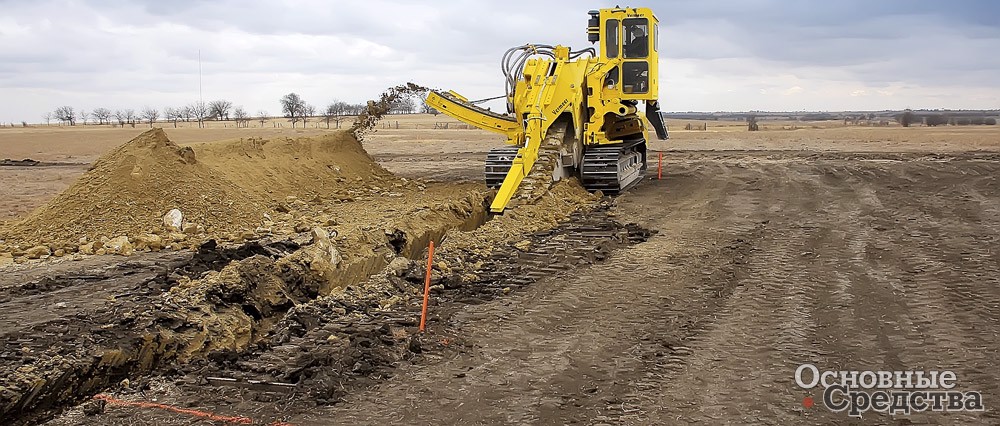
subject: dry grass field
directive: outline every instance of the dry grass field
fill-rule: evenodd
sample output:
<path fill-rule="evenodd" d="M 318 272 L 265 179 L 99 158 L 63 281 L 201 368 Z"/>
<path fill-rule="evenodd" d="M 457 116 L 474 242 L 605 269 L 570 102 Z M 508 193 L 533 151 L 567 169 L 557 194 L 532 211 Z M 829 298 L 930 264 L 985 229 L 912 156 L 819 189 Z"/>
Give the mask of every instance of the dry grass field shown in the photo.
<path fill-rule="evenodd" d="M 759 132 L 747 132 L 745 122 L 712 122 L 680 120 L 670 120 L 669 124 L 671 137 L 664 147 L 662 142 L 653 142 L 654 149 L 709 150 L 796 150 L 870 152 L 947 152 L 985 150 L 994 151 L 1000 148 L 1000 126 L 977 126 L 903 127 L 896 125 L 884 127 L 846 126 L 840 121 L 805 122 L 791 121 L 761 121 Z M 688 122 L 695 126 L 707 124 L 707 130 L 683 130 Z"/>

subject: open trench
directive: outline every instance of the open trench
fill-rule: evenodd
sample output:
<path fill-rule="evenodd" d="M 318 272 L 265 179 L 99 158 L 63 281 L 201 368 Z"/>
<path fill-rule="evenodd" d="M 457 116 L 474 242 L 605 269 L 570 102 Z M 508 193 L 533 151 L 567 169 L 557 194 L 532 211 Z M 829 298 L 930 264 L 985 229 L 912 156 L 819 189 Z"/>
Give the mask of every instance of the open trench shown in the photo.
<path fill-rule="evenodd" d="M 201 359 L 218 358 L 217 353 L 240 353 L 272 332 L 293 308 L 365 281 L 397 258 L 416 259 L 430 240 L 438 240 L 451 229 L 472 230 L 486 222 L 486 200 L 479 192 L 428 210 L 409 220 L 398 221 L 382 232 L 371 232 L 356 236 L 351 252 L 341 252 L 335 234 L 320 227 L 284 240 L 262 240 L 224 248 L 209 240 L 195 253 L 146 253 L 123 262 L 114 260 L 62 274 L 41 273 L 17 285 L 0 288 L 0 320 L 10 325 L 0 337 L 0 377 L 0 424 L 35 424 L 51 418 L 63 409 L 129 380 L 157 371 L 169 371 Z M 51 313 L 19 318 L 34 306 Z M 85 299 L 78 304 L 64 302 Z"/>
<path fill-rule="evenodd" d="M 544 278 L 586 265 L 604 262 L 616 248 L 645 241 L 652 232 L 635 225 L 618 223 L 608 212 L 609 204 L 603 202 L 577 211 L 558 225 L 527 234 L 518 243 L 498 245 L 488 253 L 475 253 L 444 243 L 431 272 L 432 298 L 427 333 L 417 333 L 426 265 L 424 252 L 414 251 L 410 261 L 395 260 L 388 268 L 342 290 L 297 305 L 282 314 L 279 320 L 259 340 L 245 347 L 215 351 L 185 363 L 175 363 L 132 380 L 127 386 L 115 385 L 105 393 L 114 400 L 152 400 L 178 407 L 191 407 L 271 425 L 321 405 L 337 404 L 355 390 L 368 388 L 392 376 L 398 367 L 465 348 L 464 337 L 450 334 L 446 325 L 465 305 L 482 303 L 508 294 Z M 122 407 L 106 408 L 104 399 L 96 399 L 70 410 L 49 424 L 130 424 L 138 418 L 160 424 L 184 424 L 189 418 L 168 413 Z"/>

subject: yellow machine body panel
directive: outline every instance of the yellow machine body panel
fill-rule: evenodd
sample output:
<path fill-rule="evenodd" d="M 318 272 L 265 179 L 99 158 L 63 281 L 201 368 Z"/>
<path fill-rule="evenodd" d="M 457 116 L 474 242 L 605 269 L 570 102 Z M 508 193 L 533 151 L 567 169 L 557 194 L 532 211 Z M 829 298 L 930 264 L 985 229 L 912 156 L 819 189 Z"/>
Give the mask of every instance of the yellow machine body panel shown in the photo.
<path fill-rule="evenodd" d="M 515 194 L 521 182 L 536 162 L 542 141 L 557 121 L 566 122 L 578 147 L 566 146 L 560 153 L 560 167 L 579 172 L 585 168 L 583 154 L 589 146 L 621 144 L 625 141 L 642 140 L 641 154 L 644 168 L 647 124 L 637 113 L 637 102 L 646 102 L 648 120 L 660 122 L 657 133 L 661 138 L 667 137 L 658 113 L 658 56 L 656 38 L 658 20 L 649 8 L 614 8 L 591 11 L 587 29 L 588 39 L 598 45 L 598 49 L 586 49 L 575 52 L 564 46 L 527 45 L 509 50 L 504 56 L 505 72 L 507 79 L 507 114 L 498 114 L 476 106 L 457 93 L 433 91 L 428 95 L 427 104 L 439 111 L 478 128 L 504 134 L 508 144 L 519 147 L 491 207 L 492 212 L 502 212 Z M 650 108 L 656 111 L 655 119 L 650 116 Z"/>

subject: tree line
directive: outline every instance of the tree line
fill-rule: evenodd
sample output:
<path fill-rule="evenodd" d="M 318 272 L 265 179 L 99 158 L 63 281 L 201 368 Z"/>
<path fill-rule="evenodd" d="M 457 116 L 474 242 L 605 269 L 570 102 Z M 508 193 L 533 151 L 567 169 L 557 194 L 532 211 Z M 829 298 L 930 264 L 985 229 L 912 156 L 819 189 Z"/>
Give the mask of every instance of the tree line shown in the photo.
<path fill-rule="evenodd" d="M 90 124 L 124 127 L 145 123 L 152 127 L 155 122 L 162 121 L 172 123 L 176 128 L 179 122 L 197 122 L 199 127 L 204 127 L 206 121 L 235 121 L 236 127 L 248 127 L 251 121 L 260 121 L 261 127 L 272 117 L 264 110 L 259 111 L 253 117 L 241 106 L 234 106 L 232 102 L 221 99 L 206 103 L 200 101 L 179 107 L 168 107 L 161 109 L 144 107 L 138 111 L 132 108 L 112 109 L 102 107 L 91 110 L 81 109 L 77 110 L 70 106 L 62 106 L 42 116 L 47 126 L 53 121 L 57 121 L 65 125 Z M 336 100 L 329 103 L 325 109 L 321 111 L 293 91 L 279 99 L 282 115 L 291 122 L 293 129 L 300 121 L 304 128 L 310 119 L 318 119 L 325 122 L 329 129 L 333 122 L 339 129 L 343 118 L 359 115 L 367 106 L 362 103 L 352 103 Z M 412 98 L 401 98 L 390 107 L 390 114 L 408 114 L 416 112 L 438 113 L 428 106 L 422 96 L 419 100 Z"/>
<path fill-rule="evenodd" d="M 976 115 L 941 113 L 930 113 L 918 114 L 907 110 L 896 116 L 896 120 L 901 126 L 906 127 L 915 124 L 922 124 L 932 127 L 942 125 L 997 125 L 997 118 L 986 116 L 981 114 Z"/>
<path fill-rule="evenodd" d="M 134 127 L 138 124 L 144 122 L 150 125 L 161 120 L 174 123 L 175 128 L 178 122 L 199 122 L 199 127 L 203 127 L 205 121 L 212 120 L 224 121 L 235 120 L 238 125 L 244 125 L 250 121 L 251 117 L 242 106 L 234 107 L 231 101 L 223 100 L 217 100 L 207 103 L 199 101 L 180 107 L 166 107 L 161 110 L 147 106 L 138 111 L 132 108 L 114 109 L 101 107 L 88 111 L 84 109 L 75 110 L 72 106 L 62 106 L 42 116 L 46 124 L 50 124 L 53 120 L 72 126 L 77 124 L 116 125 L 120 127 L 129 126 Z M 261 111 L 257 114 L 267 117 L 267 112 Z"/>
<path fill-rule="evenodd" d="M 310 118 L 317 118 L 326 123 L 327 128 L 331 128 L 331 122 L 335 124 L 336 128 L 340 128 L 342 122 L 345 118 L 360 115 L 368 105 L 361 103 L 354 104 L 342 101 L 336 100 L 327 104 L 325 110 L 319 111 L 313 105 L 306 102 L 296 93 L 292 92 L 282 97 L 280 103 L 283 116 L 289 120 L 294 128 L 297 122 L 302 122 L 303 128 Z M 411 114 L 416 112 L 431 113 L 437 113 L 437 111 L 427 105 L 424 97 L 419 97 L 420 107 L 414 97 L 403 97 L 390 104 L 389 114 Z"/>

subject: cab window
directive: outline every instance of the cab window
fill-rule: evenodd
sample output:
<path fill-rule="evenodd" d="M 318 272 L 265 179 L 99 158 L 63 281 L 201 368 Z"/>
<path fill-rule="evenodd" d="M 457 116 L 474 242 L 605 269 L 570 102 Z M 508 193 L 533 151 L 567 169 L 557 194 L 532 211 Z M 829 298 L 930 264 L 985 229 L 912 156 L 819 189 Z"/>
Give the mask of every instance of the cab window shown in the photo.
<path fill-rule="evenodd" d="M 646 58 L 649 53 L 649 27 L 647 18 L 630 18 L 623 21 L 624 31 L 623 38 L 624 58 Z"/>
<path fill-rule="evenodd" d="M 622 66 L 622 74 L 623 92 L 629 94 L 644 94 L 649 92 L 649 64 L 645 61 L 626 61 Z"/>
<path fill-rule="evenodd" d="M 658 51 L 658 25 L 654 24 L 652 28 L 653 45 L 653 49 L 654 51 Z"/>
<path fill-rule="evenodd" d="M 607 58 L 614 58 L 618 57 L 619 47 L 619 40 L 618 36 L 619 32 L 619 20 L 608 20 L 606 23 L 606 34 L 605 39 L 606 41 L 605 50 Z"/>

